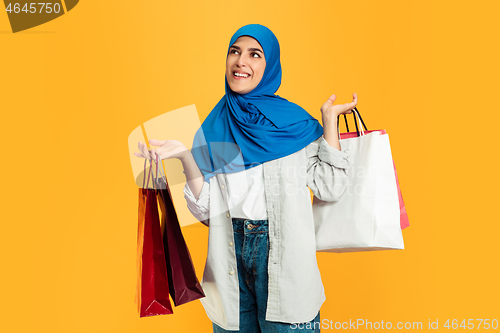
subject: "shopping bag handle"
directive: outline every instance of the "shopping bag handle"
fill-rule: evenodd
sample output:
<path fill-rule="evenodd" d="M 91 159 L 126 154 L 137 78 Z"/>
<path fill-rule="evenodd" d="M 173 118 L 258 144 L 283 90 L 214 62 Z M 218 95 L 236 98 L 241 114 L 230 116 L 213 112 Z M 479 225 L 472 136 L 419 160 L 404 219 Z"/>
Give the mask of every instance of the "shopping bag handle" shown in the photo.
<path fill-rule="evenodd" d="M 364 135 L 363 126 L 364 130 L 368 131 L 366 126 L 357 108 L 355 107 L 352 112 L 356 129 L 357 136 Z M 349 132 L 349 129 L 346 114 L 343 114 L 347 132 Z M 339 121 L 339 115 L 338 114 L 337 119 L 337 130 L 340 140 Z M 361 127 L 361 134 L 358 127 L 358 122 L 359 124 L 360 129 Z M 355 119 L 357 115 L 358 119 Z"/>
<path fill-rule="evenodd" d="M 158 183 L 157 185 L 158 175 L 158 170 L 159 172 L 158 163 L 159 163 L 158 158 L 158 154 L 156 154 L 156 179 L 152 174 L 153 170 L 152 159 L 150 159 L 150 168 L 148 174 L 148 179 L 146 184 L 145 184 L 146 176 L 145 176 L 147 168 L 147 160 L 149 159 L 145 159 L 144 167 L 143 186 L 142 188 L 146 188 L 145 185 L 148 185 L 149 187 L 149 183 L 150 175 L 153 176 L 154 179 L 152 179 L 153 189 L 158 189 Z"/>
<path fill-rule="evenodd" d="M 167 188 L 166 186 L 167 182 L 165 174 L 163 172 L 163 167 L 159 165 L 162 164 L 162 160 L 158 158 L 160 157 L 159 156 L 156 152 L 156 177 L 155 179 L 156 189 L 159 190 L 163 189 L 164 187 Z"/>
<path fill-rule="evenodd" d="M 147 167 L 147 159 L 148 161 L 147 157 L 144 162 L 143 180 L 143 184 L 142 188 L 144 189 L 146 188 L 145 186 Z M 149 184 L 149 180 L 150 172 L 148 172 L 148 179 L 147 184 Z"/>
<path fill-rule="evenodd" d="M 161 166 L 159 169 L 160 171 L 160 175 L 159 173 L 160 178 L 158 178 L 158 173 L 157 174 L 157 178 L 158 184 L 157 182 L 158 187 L 157 189 L 163 201 L 166 202 L 165 195 L 163 191 L 161 190 L 164 188 L 168 191 L 168 195 L 171 196 L 170 190 L 168 186 L 167 185 L 167 181 L 166 176 L 163 172 L 163 170 Z M 159 163 L 158 160 L 158 154 L 156 159 L 157 163 L 157 166 L 158 167 Z M 157 168 L 157 173 L 158 172 L 158 168 Z M 161 178 L 161 183 L 160 181 Z"/>
<path fill-rule="evenodd" d="M 157 168 L 156 179 L 158 187 L 157 189 L 161 189 L 163 188 L 163 184 L 165 184 L 165 189 L 166 187 L 167 182 L 165 174 L 163 172 L 163 168 L 158 165 L 162 162 L 158 158 L 158 154 L 156 154 L 156 162 Z M 160 179 L 163 182 L 161 183 L 160 184 Z M 159 169 L 159 174 L 158 172 Z"/>

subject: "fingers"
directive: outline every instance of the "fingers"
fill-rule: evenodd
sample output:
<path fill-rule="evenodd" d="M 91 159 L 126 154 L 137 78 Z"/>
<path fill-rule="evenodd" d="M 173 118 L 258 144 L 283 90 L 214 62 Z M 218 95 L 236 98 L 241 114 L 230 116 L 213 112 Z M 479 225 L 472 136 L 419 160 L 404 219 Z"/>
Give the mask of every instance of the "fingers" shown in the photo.
<path fill-rule="evenodd" d="M 357 105 L 357 101 L 355 101 L 353 102 L 344 104 L 345 110 L 339 114 L 351 114 L 353 110 L 356 106 Z"/>
<path fill-rule="evenodd" d="M 345 105 L 356 106 L 358 97 L 356 93 L 353 93 L 353 102 L 345 104 Z M 333 94 L 328 98 L 327 102 L 331 102 L 332 104 L 334 103 L 336 99 L 336 95 L 334 94 Z"/>
<path fill-rule="evenodd" d="M 351 111 L 356 107 L 357 103 L 357 94 L 355 93 L 353 93 L 353 102 L 345 104 L 348 109 L 346 110 L 345 114 L 349 114 L 353 112 Z"/>
<path fill-rule="evenodd" d="M 353 93 L 353 100 L 350 104 L 356 105 L 357 103 L 357 94 L 355 93 Z"/>
<path fill-rule="evenodd" d="M 160 160 L 162 159 L 160 154 L 155 150 L 157 149 L 153 149 L 150 152 L 151 157 L 152 155 L 152 159 L 156 160 L 156 159 Z"/>
<path fill-rule="evenodd" d="M 332 104 L 334 103 L 336 99 L 336 95 L 334 94 L 333 94 L 328 98 L 328 102 L 329 100 Z"/>
<path fill-rule="evenodd" d="M 146 158 L 140 153 L 135 152 L 134 155 L 141 158 Z"/>
<path fill-rule="evenodd" d="M 149 142 L 151 145 L 156 146 L 161 146 L 165 144 L 168 140 L 162 140 L 150 139 Z"/>
<path fill-rule="evenodd" d="M 148 151 L 147 148 L 146 144 L 139 142 L 138 143 L 138 147 L 143 157 L 143 158 L 150 159 L 151 159 L 151 156 Z"/>

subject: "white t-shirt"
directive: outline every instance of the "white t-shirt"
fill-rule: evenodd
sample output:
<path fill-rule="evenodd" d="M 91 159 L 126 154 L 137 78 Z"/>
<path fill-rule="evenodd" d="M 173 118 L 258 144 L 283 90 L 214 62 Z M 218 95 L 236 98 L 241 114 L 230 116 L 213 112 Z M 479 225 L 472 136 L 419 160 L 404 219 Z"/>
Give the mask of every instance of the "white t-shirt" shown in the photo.
<path fill-rule="evenodd" d="M 262 164 L 239 172 L 231 173 L 227 173 L 229 200 L 230 213 L 233 218 L 243 218 L 255 220 L 262 220 L 267 219 L 267 213 L 265 195 L 264 178 Z"/>
<path fill-rule="evenodd" d="M 263 169 L 262 164 L 239 172 L 227 173 L 228 197 L 228 202 L 230 213 L 233 218 L 240 218 L 256 220 L 262 220 L 267 219 L 267 211 L 265 193 Z M 196 201 L 186 181 L 185 190 L 187 197 L 190 201 Z M 209 187 L 209 183 L 205 183 L 204 187 Z"/>

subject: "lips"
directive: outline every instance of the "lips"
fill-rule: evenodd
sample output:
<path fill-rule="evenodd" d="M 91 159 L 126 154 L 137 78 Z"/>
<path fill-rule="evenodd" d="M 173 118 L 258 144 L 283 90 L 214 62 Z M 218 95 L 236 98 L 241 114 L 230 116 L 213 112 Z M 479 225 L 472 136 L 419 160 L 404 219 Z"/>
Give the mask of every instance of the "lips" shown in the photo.
<path fill-rule="evenodd" d="M 233 77 L 236 78 L 240 79 L 249 78 L 251 75 L 248 73 L 236 71 L 233 72 Z M 236 75 L 236 74 L 240 74 L 241 75 Z M 242 76 L 242 75 L 246 75 L 247 76 Z"/>

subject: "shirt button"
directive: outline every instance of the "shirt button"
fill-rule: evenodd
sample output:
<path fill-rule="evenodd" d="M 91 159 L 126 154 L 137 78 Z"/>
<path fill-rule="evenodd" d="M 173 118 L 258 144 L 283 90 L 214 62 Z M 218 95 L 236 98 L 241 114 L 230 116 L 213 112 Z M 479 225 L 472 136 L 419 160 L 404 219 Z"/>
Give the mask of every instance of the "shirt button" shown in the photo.
<path fill-rule="evenodd" d="M 221 187 L 223 190 L 225 186 L 223 185 L 221 185 Z"/>
<path fill-rule="evenodd" d="M 229 273 L 230 275 L 234 275 L 235 272 L 234 271 L 230 271 Z"/>
<path fill-rule="evenodd" d="M 229 219 L 230 216 L 229 211 L 226 215 Z"/>
<path fill-rule="evenodd" d="M 229 243 L 230 247 L 231 246 L 234 244 L 231 240 Z"/>

